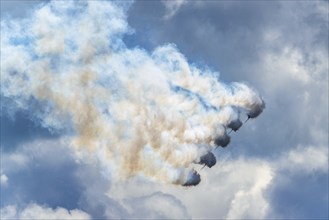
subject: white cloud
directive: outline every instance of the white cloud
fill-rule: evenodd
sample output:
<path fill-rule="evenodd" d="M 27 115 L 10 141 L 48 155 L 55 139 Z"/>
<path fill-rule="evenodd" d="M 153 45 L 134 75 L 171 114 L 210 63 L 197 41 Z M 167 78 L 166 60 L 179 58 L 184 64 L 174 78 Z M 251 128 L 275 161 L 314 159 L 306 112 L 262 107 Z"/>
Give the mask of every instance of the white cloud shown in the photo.
<path fill-rule="evenodd" d="M 150 195 L 139 197 L 128 198 L 123 201 L 125 206 L 129 211 L 131 217 L 139 219 L 188 219 L 191 217 L 187 213 L 186 207 L 181 203 L 181 201 L 174 196 L 169 194 L 161 193 L 163 192 L 155 192 Z"/>
<path fill-rule="evenodd" d="M 196 187 L 185 188 L 181 187 L 165 185 L 145 181 L 143 178 L 135 178 L 125 182 L 113 183 L 107 195 L 116 200 L 121 202 L 131 212 L 141 216 L 146 213 L 154 214 L 154 211 L 158 210 L 158 216 L 153 218 L 158 218 L 162 215 L 168 217 L 175 216 L 175 213 L 183 213 L 186 208 L 186 215 L 195 218 L 209 219 L 213 218 L 220 219 L 264 219 L 279 214 L 273 212 L 273 206 L 275 202 L 268 196 L 272 189 L 278 186 L 282 188 L 289 187 L 284 185 L 281 179 L 290 178 L 290 175 L 303 175 L 307 178 L 312 172 L 327 172 L 327 161 L 328 157 L 327 150 L 321 147 L 313 147 L 298 147 L 285 153 L 273 160 L 265 159 L 246 158 L 242 157 L 237 159 L 224 159 L 227 155 L 223 150 L 219 159 L 220 163 L 210 169 L 205 168 L 199 171 L 203 178 L 200 184 Z M 160 192 L 161 195 L 171 195 L 174 202 L 167 203 L 166 198 L 160 196 L 158 202 L 153 202 L 152 192 Z M 176 209 L 170 208 L 165 208 L 167 204 L 173 204 L 177 202 Z M 141 213 L 132 208 L 137 203 Z"/>
<path fill-rule="evenodd" d="M 267 212 L 268 207 L 268 203 L 263 193 L 271 182 L 274 174 L 272 171 L 272 167 L 265 161 L 240 158 L 236 160 L 227 160 L 220 166 L 214 167 L 217 171 L 213 176 L 210 170 L 207 174 L 210 181 L 206 180 L 201 187 L 203 187 L 201 195 L 204 200 L 203 202 L 210 205 L 204 207 L 194 214 L 199 218 L 236 218 L 240 219 L 247 218 L 255 218 L 259 219 L 264 217 Z M 199 207 L 198 204 L 194 203 L 193 207 Z M 191 206 L 189 210 L 194 210 Z M 190 201 L 194 201 L 192 197 Z"/>
<path fill-rule="evenodd" d="M 7 186 L 8 178 L 5 174 L 1 173 L 0 180 L 1 186 Z"/>
<path fill-rule="evenodd" d="M 162 0 L 161 2 L 163 3 L 166 9 L 166 14 L 164 15 L 164 19 L 169 19 L 173 17 L 178 11 L 182 6 L 188 3 L 188 0 Z"/>
<path fill-rule="evenodd" d="M 280 53 L 273 53 L 269 52 L 263 57 L 265 70 L 268 74 L 267 73 L 267 77 L 273 77 L 272 79 L 276 81 L 281 80 L 285 78 L 295 80 L 299 82 L 305 83 L 309 83 L 311 79 L 309 73 L 305 67 L 301 64 L 303 61 L 303 55 L 301 51 L 295 48 L 289 46 L 285 46 Z M 270 36 L 275 37 L 275 34 Z"/>
<path fill-rule="evenodd" d="M 315 1 L 304 4 L 298 4 L 294 2 L 279 4 L 283 8 L 278 12 L 282 15 L 277 24 L 272 25 L 267 25 L 261 29 L 263 41 L 266 48 L 262 53 L 261 60 L 257 65 L 264 68 L 261 72 L 265 72 L 264 85 L 268 85 L 266 82 L 273 82 L 277 81 L 280 85 L 282 81 L 290 79 L 294 83 L 303 85 L 308 84 L 322 83 L 318 86 L 324 87 L 328 84 L 322 84 L 328 81 L 328 51 L 326 46 L 328 42 L 326 39 L 328 35 L 325 31 L 328 27 L 328 17 L 323 15 L 328 4 L 321 1 Z M 294 13 L 290 8 L 295 8 Z M 283 89 L 281 87 L 276 89 Z M 287 22 L 283 25 L 281 24 Z"/>
<path fill-rule="evenodd" d="M 260 219 L 265 217 L 267 213 L 269 208 L 269 204 L 265 197 L 264 198 L 264 193 L 271 182 L 273 177 L 273 174 L 271 170 L 270 166 L 263 163 L 259 167 L 255 167 L 247 171 L 252 173 L 252 169 L 256 174 L 256 178 L 254 184 L 249 188 L 245 189 L 241 189 L 234 193 L 234 197 L 232 201 L 226 219 Z"/>
<path fill-rule="evenodd" d="M 274 175 L 272 168 L 266 161 L 247 159 L 228 160 L 210 169 L 205 169 L 199 171 L 203 178 L 201 182 L 197 187 L 192 187 L 186 188 L 174 186 L 164 185 L 148 182 L 142 179 L 134 179 L 124 183 L 112 184 L 110 191 L 106 194 L 120 201 L 126 201 L 127 197 L 137 198 L 136 203 L 140 201 L 144 211 L 146 206 L 151 210 L 159 210 L 159 212 L 168 217 L 182 216 L 180 215 L 186 211 L 186 216 L 190 216 L 197 219 L 210 219 L 208 218 L 222 219 L 230 217 L 243 218 L 249 217 L 252 218 L 264 218 L 270 206 L 264 195 Z M 160 197 L 157 203 L 152 196 L 152 192 L 161 192 L 160 195 L 171 195 L 174 197 L 169 200 L 164 196 Z M 165 208 L 167 203 L 173 205 L 177 208 Z M 162 204 L 161 200 L 164 200 L 164 207 L 159 208 Z M 142 200 L 149 197 L 149 201 Z"/>
<path fill-rule="evenodd" d="M 101 169 L 93 164 L 81 161 L 79 170 L 74 174 L 84 186 L 81 192 L 84 198 L 80 201 L 84 201 L 83 211 L 91 208 L 93 214 L 99 212 L 99 206 L 105 212 L 100 216 L 110 218 L 152 218 L 156 219 L 167 218 L 226 218 L 230 219 L 257 218 L 266 218 L 271 213 L 272 201 L 266 196 L 269 189 L 277 184 L 281 184 L 280 179 L 282 175 L 299 174 L 304 175 L 313 171 L 326 172 L 328 153 L 325 147 L 299 147 L 289 151 L 272 161 L 249 158 L 228 159 L 230 154 L 222 150 L 219 158 L 219 163 L 211 169 L 206 168 L 199 171 L 203 178 L 200 184 L 196 187 L 187 188 L 151 182 L 142 177 L 135 178 L 122 182 L 110 182 L 110 176 L 101 176 Z M 58 140 L 44 141 L 34 142 L 22 148 L 21 155 L 27 158 L 25 169 L 30 169 L 30 161 L 43 166 L 59 167 L 68 160 L 75 160 L 68 147 L 60 146 Z M 85 215 L 78 211 L 69 211 L 62 208 L 52 209 L 33 204 L 24 209 L 20 210 L 14 206 L 7 206 L 2 209 L 3 216 L 15 216 L 19 219 L 30 218 L 44 218 L 50 216 L 49 218 L 77 218 Z M 11 158 L 9 153 L 3 161 L 8 162 L 7 157 Z M 15 170 L 9 169 L 8 175 L 12 174 Z M 58 158 L 57 165 L 54 158 Z M 200 165 L 195 167 L 200 170 Z M 111 175 L 104 172 L 103 175 Z M 287 170 L 291 173 L 282 172 Z"/>
<path fill-rule="evenodd" d="M 328 148 L 323 146 L 315 147 L 317 146 L 311 146 L 305 147 L 299 146 L 296 148 L 291 150 L 285 154 L 278 160 L 276 165 L 278 169 L 285 170 L 289 170 L 295 172 L 306 172 L 311 173 L 309 172 L 315 171 L 328 172 Z"/>
<path fill-rule="evenodd" d="M 91 219 L 91 217 L 86 213 L 82 211 L 77 209 L 71 210 L 66 210 L 65 208 L 59 207 L 58 207 L 54 209 L 36 204 L 31 203 L 23 209 L 19 209 L 14 205 L 4 206 L 6 207 L 1 208 L 0 213 L 1 211 L 1 219 L 21 219 L 19 220 L 28 219 L 43 219 L 41 220 L 50 219 L 72 219 L 76 220 L 83 219 Z"/>
<path fill-rule="evenodd" d="M 6 172 L 15 171 L 13 170 L 19 171 L 17 170 L 25 169 L 29 161 L 29 159 L 24 153 L 18 152 L 14 152 L 12 153 L 2 153 L 3 168 Z"/>
<path fill-rule="evenodd" d="M 65 138 L 60 139 L 48 139 L 36 140 L 29 143 L 27 142 L 18 147 L 16 151 L 12 152 L 2 152 L 2 168 L 5 173 L 14 173 L 33 168 L 33 166 L 37 165 L 34 161 L 39 161 L 44 162 L 53 167 L 57 167 L 74 157 L 74 153 L 73 149 L 68 147 L 69 144 Z"/>

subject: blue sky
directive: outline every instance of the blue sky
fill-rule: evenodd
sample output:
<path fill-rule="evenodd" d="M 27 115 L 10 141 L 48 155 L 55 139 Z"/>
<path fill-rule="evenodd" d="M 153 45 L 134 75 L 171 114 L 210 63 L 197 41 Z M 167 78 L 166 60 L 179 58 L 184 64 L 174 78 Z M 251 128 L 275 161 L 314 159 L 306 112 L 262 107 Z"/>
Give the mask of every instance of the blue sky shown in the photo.
<path fill-rule="evenodd" d="M 1 62 L 1 218 L 16 219 L 36 218 L 45 219 L 67 218 L 78 219 L 115 219 L 119 218 L 184 219 L 328 219 L 328 1 L 176 1 L 99 2 L 95 4 L 41 3 L 36 1 L 1 1 Z M 218 162 L 211 169 L 190 163 L 192 158 L 210 148 L 202 145 L 215 118 L 224 123 L 226 117 L 235 117 L 236 110 L 222 106 L 213 111 L 204 109 L 198 100 L 168 90 L 167 82 L 181 85 L 193 94 L 197 93 L 210 104 L 218 104 L 227 90 L 235 93 L 234 106 L 238 106 L 243 120 L 250 109 L 259 106 L 259 97 L 265 100 L 266 107 L 260 116 L 250 120 L 237 131 L 231 133 L 231 143 L 225 148 L 213 150 Z M 202 180 L 198 186 L 186 188 L 172 183 L 188 169 L 195 167 Z M 145 143 L 138 138 L 160 135 L 162 139 L 159 156 L 153 142 Z M 190 71 L 185 78 L 175 74 L 180 70 L 183 76 L 185 68 Z M 248 87 L 233 86 L 232 82 L 241 82 Z M 193 128 L 189 130 L 181 124 L 182 120 Z M 210 80 L 214 88 L 204 89 Z M 182 128 L 185 142 L 178 137 Z M 150 123 L 153 129 L 147 130 L 144 124 Z M 54 74 L 49 78 L 44 69 Z M 133 159 L 141 153 L 143 159 Z M 140 107 L 146 110 L 135 114 Z M 99 110 L 102 117 L 96 117 Z"/>

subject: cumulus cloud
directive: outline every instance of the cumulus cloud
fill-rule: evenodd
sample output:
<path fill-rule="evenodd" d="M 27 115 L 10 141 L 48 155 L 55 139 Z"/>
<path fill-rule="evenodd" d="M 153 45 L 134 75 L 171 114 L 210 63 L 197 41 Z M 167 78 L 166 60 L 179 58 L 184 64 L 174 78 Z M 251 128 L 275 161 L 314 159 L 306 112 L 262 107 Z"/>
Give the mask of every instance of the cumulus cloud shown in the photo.
<path fill-rule="evenodd" d="M 256 179 L 253 185 L 248 189 L 241 189 L 236 191 L 230 205 L 229 211 L 226 218 L 229 219 L 253 219 L 257 218 L 259 219 L 265 217 L 267 213 L 269 208 L 269 204 L 265 197 L 264 198 L 264 193 L 272 179 L 272 173 L 270 167 L 263 164 L 262 163 L 261 168 L 255 170 L 256 174 Z"/>
<path fill-rule="evenodd" d="M 54 209 L 36 204 L 31 203 L 31 204 L 22 209 L 20 209 L 15 206 L 8 206 L 2 207 L 0 211 L 1 213 L 1 219 L 77 219 L 75 220 L 82 219 L 91 219 L 91 217 L 86 213 L 80 210 L 75 209 L 73 210 L 67 210 L 61 207 L 58 207 Z"/>
<path fill-rule="evenodd" d="M 6 111 L 21 110 L 33 112 L 33 118 L 47 128 L 59 132 L 65 132 L 71 136 L 71 145 L 83 155 L 91 156 L 101 161 L 106 172 L 116 179 L 125 179 L 140 173 L 152 179 L 168 183 L 194 185 L 199 183 L 200 178 L 191 166 L 199 161 L 199 157 L 213 149 L 218 145 L 225 147 L 229 141 L 223 142 L 221 137 L 227 137 L 227 127 L 234 120 L 239 120 L 240 112 L 252 118 L 257 117 L 263 110 L 266 104 L 255 90 L 243 83 L 226 84 L 219 81 L 218 73 L 190 64 L 174 45 L 170 44 L 158 47 L 150 53 L 140 48 L 127 48 L 121 39 L 130 29 L 126 21 L 126 8 L 111 2 L 55 2 L 39 6 L 29 19 L 18 21 L 5 20 L 0 24 L 3 31 L 1 78 L 1 95 L 11 101 L 5 107 Z"/>
<path fill-rule="evenodd" d="M 195 199 L 187 195 L 182 197 L 184 198 L 184 204 L 187 203 L 192 216 L 199 218 L 241 219 L 252 218 L 260 219 L 265 217 L 269 210 L 270 206 L 265 194 L 268 187 L 272 181 L 275 174 L 272 165 L 262 160 L 252 160 L 244 158 L 238 159 L 229 159 L 222 163 L 219 170 L 218 168 L 214 176 L 209 172 L 207 172 L 207 179 L 205 183 L 201 184 L 201 190 L 193 195 L 199 199 Z M 207 204 L 205 208 L 197 206 L 201 203 Z"/>

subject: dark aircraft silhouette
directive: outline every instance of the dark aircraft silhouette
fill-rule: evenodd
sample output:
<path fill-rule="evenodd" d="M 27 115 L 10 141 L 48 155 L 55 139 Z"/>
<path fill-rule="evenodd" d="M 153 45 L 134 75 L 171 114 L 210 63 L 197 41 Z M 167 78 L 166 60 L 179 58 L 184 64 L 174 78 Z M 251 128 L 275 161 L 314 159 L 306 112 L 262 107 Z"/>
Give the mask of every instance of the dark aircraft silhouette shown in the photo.
<path fill-rule="evenodd" d="M 217 147 L 216 148 L 220 146 L 224 148 L 225 147 L 230 143 L 230 137 L 226 132 L 223 136 L 219 136 L 216 138 L 215 138 L 214 142 Z"/>
<path fill-rule="evenodd" d="M 237 119 L 232 121 L 226 126 L 231 129 L 231 130 L 236 132 L 243 124 L 240 120 L 241 119 Z"/>
<path fill-rule="evenodd" d="M 182 185 L 185 186 L 195 186 L 199 184 L 201 180 L 200 176 L 195 170 L 191 170 L 189 174 L 188 173 L 188 178 L 186 182 Z"/>
<path fill-rule="evenodd" d="M 200 164 L 204 164 L 204 166 L 206 166 L 210 168 L 216 164 L 216 158 L 212 152 L 208 152 L 208 153 L 200 157 L 199 165 Z"/>

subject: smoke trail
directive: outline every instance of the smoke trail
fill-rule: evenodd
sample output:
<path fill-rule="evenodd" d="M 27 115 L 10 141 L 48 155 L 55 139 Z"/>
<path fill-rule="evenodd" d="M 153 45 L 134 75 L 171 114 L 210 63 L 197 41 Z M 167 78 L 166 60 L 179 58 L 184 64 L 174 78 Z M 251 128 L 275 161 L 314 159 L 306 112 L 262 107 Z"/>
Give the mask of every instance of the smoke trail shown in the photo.
<path fill-rule="evenodd" d="M 127 48 L 122 40 L 122 36 L 130 32 L 126 19 L 127 6 L 120 6 L 112 2 L 97 1 L 81 2 L 59 2 L 45 4 L 36 9 L 32 16 L 24 20 L 12 21 L 4 19 L 1 23 L 2 34 L 1 47 L 1 95 L 3 100 L 7 100 L 3 107 L 9 111 L 16 109 L 32 112 L 34 119 L 49 129 L 65 132 L 71 137 L 71 145 L 81 152 L 87 152 L 97 158 L 103 165 L 105 170 L 110 170 L 114 178 L 124 179 L 139 174 L 160 181 L 183 185 L 191 175 L 200 178 L 191 168 L 191 164 L 199 161 L 201 156 L 206 154 L 218 145 L 219 141 L 229 137 L 226 132 L 226 127 L 232 127 L 232 122 L 239 121 L 239 112 L 244 111 L 250 117 L 257 117 L 264 109 L 264 102 L 254 90 L 241 83 L 224 84 L 218 81 L 218 74 L 188 63 L 185 57 L 171 44 L 160 46 L 151 52 L 138 48 Z"/>

